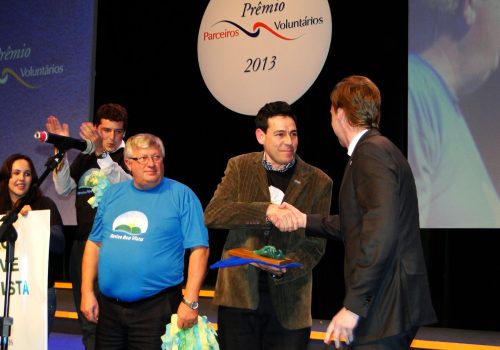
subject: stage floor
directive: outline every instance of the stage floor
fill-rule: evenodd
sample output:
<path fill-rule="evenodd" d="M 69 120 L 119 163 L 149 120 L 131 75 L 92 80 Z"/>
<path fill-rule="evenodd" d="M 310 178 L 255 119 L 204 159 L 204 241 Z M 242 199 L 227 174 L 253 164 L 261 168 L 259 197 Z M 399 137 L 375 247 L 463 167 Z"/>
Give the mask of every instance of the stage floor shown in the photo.
<path fill-rule="evenodd" d="M 500 350 L 500 332 L 496 332 L 428 327 L 422 327 L 418 332 L 411 349 L 456 350 Z M 48 346 L 48 350 L 84 350 L 81 340 L 81 335 L 77 319 L 72 296 L 70 283 L 57 283 L 57 298 L 58 304 L 56 316 Z M 324 333 L 330 320 L 313 320 L 311 339 L 308 350 L 327 350 L 323 342 Z M 212 303 L 213 292 L 209 290 L 203 290 L 200 294 L 200 315 L 206 315 L 209 321 L 216 325 L 216 308 Z M 332 344 L 328 349 L 334 349 Z"/>

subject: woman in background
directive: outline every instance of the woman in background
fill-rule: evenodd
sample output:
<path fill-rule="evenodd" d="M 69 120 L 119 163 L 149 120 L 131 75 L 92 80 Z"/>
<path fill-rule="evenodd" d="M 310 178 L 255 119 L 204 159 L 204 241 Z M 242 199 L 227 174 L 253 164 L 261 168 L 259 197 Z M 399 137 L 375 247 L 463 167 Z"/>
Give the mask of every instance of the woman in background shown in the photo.
<path fill-rule="evenodd" d="M 4 214 L 13 208 L 17 201 L 26 196 L 31 187 L 38 183 L 38 177 L 32 161 L 28 156 L 21 154 L 12 154 L 4 161 L 0 170 L 0 214 Z M 48 304 L 48 333 L 50 333 L 56 310 L 56 292 L 54 286 L 54 259 L 53 254 L 59 254 L 63 253 L 65 245 L 65 240 L 63 232 L 61 216 L 55 203 L 49 197 L 43 196 L 41 190 L 37 187 L 29 200 L 20 211 L 20 214 L 25 215 L 31 210 L 39 210 L 50 209 L 50 239 L 47 300 Z"/>

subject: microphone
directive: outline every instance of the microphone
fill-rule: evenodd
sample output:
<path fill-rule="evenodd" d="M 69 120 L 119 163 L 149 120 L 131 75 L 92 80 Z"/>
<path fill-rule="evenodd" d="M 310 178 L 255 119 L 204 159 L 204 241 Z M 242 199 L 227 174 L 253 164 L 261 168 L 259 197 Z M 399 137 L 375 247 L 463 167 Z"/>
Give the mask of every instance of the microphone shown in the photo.
<path fill-rule="evenodd" d="M 92 154 L 95 150 L 95 145 L 91 141 L 87 140 L 77 139 L 70 137 L 60 135 L 51 133 L 44 131 L 38 131 L 34 134 L 34 138 L 42 142 L 50 143 L 59 148 L 63 150 L 74 149 L 80 150 L 83 154 Z"/>

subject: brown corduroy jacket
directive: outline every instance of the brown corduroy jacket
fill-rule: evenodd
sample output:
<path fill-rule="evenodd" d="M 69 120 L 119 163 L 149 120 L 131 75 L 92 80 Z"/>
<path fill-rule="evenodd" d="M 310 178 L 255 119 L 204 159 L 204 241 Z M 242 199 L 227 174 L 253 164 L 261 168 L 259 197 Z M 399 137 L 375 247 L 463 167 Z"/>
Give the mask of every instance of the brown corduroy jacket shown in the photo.
<path fill-rule="evenodd" d="M 223 177 L 205 211 L 205 222 L 208 228 L 229 229 L 221 259 L 229 258 L 228 250 L 241 247 L 251 250 L 259 249 L 266 245 L 271 245 L 283 251 L 287 257 L 303 265 L 303 267 L 289 269 L 281 280 L 274 280 L 269 276 L 269 287 L 274 307 L 281 324 L 288 329 L 299 329 L 311 326 L 312 269 L 319 262 L 325 251 L 326 241 L 322 238 L 306 237 L 303 229 L 288 233 L 271 231 L 271 224 L 266 221 L 266 210 L 270 203 L 270 195 L 266 171 L 262 164 L 263 152 L 255 152 L 234 157 L 229 160 Z M 333 181 L 321 170 L 306 163 L 297 156 L 296 168 L 285 193 L 284 200 L 306 213 L 328 215 L 330 211 Z M 249 309 L 256 309 L 259 302 L 258 282 L 260 269 L 250 265 L 244 265 L 219 269 L 215 291 L 214 304 Z"/>

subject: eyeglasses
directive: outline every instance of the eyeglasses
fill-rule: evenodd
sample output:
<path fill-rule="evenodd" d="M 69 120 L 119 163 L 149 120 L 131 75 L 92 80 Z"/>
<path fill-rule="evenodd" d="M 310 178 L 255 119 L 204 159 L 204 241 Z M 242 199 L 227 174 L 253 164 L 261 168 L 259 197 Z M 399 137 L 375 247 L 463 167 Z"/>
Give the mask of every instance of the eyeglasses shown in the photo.
<path fill-rule="evenodd" d="M 136 161 L 140 164 L 142 165 L 146 165 L 148 163 L 148 159 L 153 159 L 151 160 L 155 163 L 158 163 L 162 161 L 163 157 L 160 155 L 142 155 L 144 156 L 136 157 L 130 157 L 129 159 L 135 160 Z"/>

